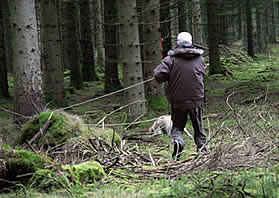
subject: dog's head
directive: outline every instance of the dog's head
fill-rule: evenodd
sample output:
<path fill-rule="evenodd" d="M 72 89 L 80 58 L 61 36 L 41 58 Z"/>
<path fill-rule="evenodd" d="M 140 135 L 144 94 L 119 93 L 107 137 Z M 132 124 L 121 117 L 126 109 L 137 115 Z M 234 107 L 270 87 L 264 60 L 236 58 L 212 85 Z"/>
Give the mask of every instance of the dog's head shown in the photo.
<path fill-rule="evenodd" d="M 165 116 L 162 116 L 158 118 L 149 129 L 149 132 L 153 132 L 153 133 L 163 129 L 166 127 L 166 120 L 169 119 Z"/>

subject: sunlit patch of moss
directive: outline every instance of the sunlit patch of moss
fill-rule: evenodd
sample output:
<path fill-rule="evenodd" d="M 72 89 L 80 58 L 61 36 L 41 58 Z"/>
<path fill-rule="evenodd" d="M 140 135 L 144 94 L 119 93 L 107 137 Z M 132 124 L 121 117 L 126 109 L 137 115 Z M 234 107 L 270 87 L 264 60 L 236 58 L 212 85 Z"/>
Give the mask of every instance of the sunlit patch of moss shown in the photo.
<path fill-rule="evenodd" d="M 81 183 L 79 184 L 84 184 L 93 183 L 100 180 L 100 179 L 106 175 L 103 169 L 103 168 L 98 162 L 94 161 L 89 161 L 76 165 L 72 166 L 68 165 L 63 166 L 63 169 L 69 170 L 72 174 L 74 178 L 74 181 Z"/>

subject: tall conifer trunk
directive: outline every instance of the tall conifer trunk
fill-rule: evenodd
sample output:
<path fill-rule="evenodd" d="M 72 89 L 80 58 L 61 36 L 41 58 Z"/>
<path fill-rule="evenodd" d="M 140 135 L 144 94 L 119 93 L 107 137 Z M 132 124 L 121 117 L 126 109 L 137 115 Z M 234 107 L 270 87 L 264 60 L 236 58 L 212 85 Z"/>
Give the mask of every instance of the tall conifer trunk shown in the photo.
<path fill-rule="evenodd" d="M 8 84 L 7 73 L 6 49 L 5 42 L 4 31 L 5 33 L 4 27 L 4 23 L 3 6 L 1 2 L 0 3 L 0 97 L 4 97 L 9 98 Z"/>
<path fill-rule="evenodd" d="M 94 49 L 92 36 L 92 32 L 91 21 L 93 17 L 92 17 L 89 0 L 81 0 L 79 1 L 80 7 L 80 17 L 81 41 L 82 61 L 82 72 L 83 80 L 89 82 L 87 81 L 92 81 L 97 80 L 96 69 L 95 71 Z"/>
<path fill-rule="evenodd" d="M 58 13 L 57 4 L 57 0 L 40 0 L 41 14 L 41 30 L 42 56 L 42 61 L 41 61 L 44 65 L 45 70 L 44 73 L 44 89 L 47 99 L 55 101 L 57 105 L 61 106 L 63 104 L 64 94 L 64 69 L 62 61 L 61 48 L 61 41 L 59 33 Z"/>
<path fill-rule="evenodd" d="M 255 49 L 253 33 L 254 29 L 253 29 L 254 27 L 252 21 L 253 23 L 252 18 L 252 11 L 251 2 L 250 0 L 246 0 L 246 9 L 247 25 L 247 33 L 248 49 L 248 55 L 252 57 L 256 56 L 255 55 Z"/>
<path fill-rule="evenodd" d="M 66 48 L 67 54 L 69 61 L 71 73 L 70 71 L 70 85 L 75 88 L 77 89 L 81 89 L 83 88 L 83 84 L 81 68 L 81 55 L 80 40 L 78 17 L 79 13 L 78 12 L 78 7 L 77 0 L 72 0 L 68 1 L 65 1 L 66 5 L 65 7 L 66 15 L 67 19 L 65 25 L 65 31 L 67 32 L 68 40 Z"/>
<path fill-rule="evenodd" d="M 104 90 L 106 93 L 111 92 L 117 90 L 121 88 L 121 86 L 118 73 L 117 52 L 117 30 L 118 30 L 116 25 L 115 24 L 117 20 L 116 19 L 116 14 L 117 16 L 116 10 L 117 6 L 116 1 L 104 0 L 105 14 L 104 13 L 105 29 L 105 81 L 105 88 Z"/>
<path fill-rule="evenodd" d="M 143 43 L 144 65 L 144 75 L 145 79 L 149 79 L 149 78 L 153 77 L 153 71 L 156 66 L 160 63 L 161 54 L 160 53 L 160 40 L 161 36 L 160 29 L 160 10 L 159 8 L 160 4 L 160 0 L 154 0 L 152 1 L 148 0 L 144 0 L 142 6 L 143 4 L 143 11 L 141 14 L 143 17 L 143 39 L 144 45 Z M 163 84 L 158 84 L 155 80 L 145 85 L 147 95 L 153 96 L 160 96 L 164 95 L 164 89 Z"/>
<path fill-rule="evenodd" d="M 201 16 L 201 9 L 200 0 L 192 0 L 193 6 L 193 13 L 194 13 L 192 17 L 193 23 L 193 29 L 192 27 L 193 33 L 192 31 L 193 39 L 194 43 L 200 44 L 200 45 L 204 43 L 203 40 L 203 33 Z"/>
<path fill-rule="evenodd" d="M 174 48 L 176 47 L 176 39 L 179 32 L 179 28 L 178 13 L 178 7 L 177 0 L 171 0 L 169 1 L 170 9 L 170 20 L 171 18 L 170 26 L 171 42 L 171 47 Z"/>
<path fill-rule="evenodd" d="M 39 50 L 38 43 L 38 37 L 36 17 L 34 0 L 10 0 L 11 25 L 13 53 L 14 75 L 15 80 L 14 91 L 15 95 L 14 102 L 14 108 L 16 112 L 23 115 L 30 116 L 34 115 L 42 110 L 44 106 L 44 102 L 42 86 L 41 70 Z"/>
<path fill-rule="evenodd" d="M 209 59 L 210 65 L 209 70 L 209 74 L 214 74 L 223 73 L 220 61 L 219 46 L 219 41 L 220 37 L 219 36 L 220 28 L 219 9 L 220 0 L 207 0 L 207 4 L 208 24 L 208 32 L 209 52 Z"/>
<path fill-rule="evenodd" d="M 120 61 L 123 66 L 123 76 L 124 86 L 127 87 L 143 81 L 142 67 L 142 63 L 140 54 L 139 37 L 138 21 L 137 16 L 136 4 L 136 0 L 129 0 L 131 1 L 123 0 L 119 0 L 119 12 L 120 32 L 119 36 L 120 42 Z M 142 84 L 131 89 L 128 89 L 125 93 L 126 99 L 126 103 L 131 103 L 137 101 L 141 101 L 145 99 L 144 85 Z M 145 102 L 139 102 L 130 106 L 130 113 L 131 117 L 136 117 L 146 113 L 146 107 Z"/>

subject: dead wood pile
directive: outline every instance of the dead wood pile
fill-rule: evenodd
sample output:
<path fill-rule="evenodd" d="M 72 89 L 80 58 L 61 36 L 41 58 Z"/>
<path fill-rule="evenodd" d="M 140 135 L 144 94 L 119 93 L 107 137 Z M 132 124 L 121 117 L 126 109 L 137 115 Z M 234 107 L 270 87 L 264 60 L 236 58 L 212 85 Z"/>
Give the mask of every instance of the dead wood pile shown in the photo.
<path fill-rule="evenodd" d="M 268 167 L 279 162 L 278 147 L 279 149 L 279 123 L 278 106 L 269 105 L 260 105 L 254 104 L 250 106 L 232 106 L 228 104 L 230 106 L 230 110 L 217 118 L 207 119 L 207 127 L 209 152 L 205 155 L 195 154 L 190 156 L 186 156 L 179 161 L 173 161 L 170 156 L 172 145 L 166 143 L 162 144 L 155 137 L 151 137 L 147 131 L 135 131 L 132 133 L 126 132 L 127 136 L 123 138 L 122 144 L 119 148 L 112 143 L 112 147 L 96 136 L 89 139 L 74 138 L 71 143 L 56 146 L 47 152 L 48 154 L 59 162 L 73 164 L 88 160 L 93 158 L 102 164 L 105 170 L 111 174 L 116 176 L 120 173 L 115 173 L 111 170 L 115 168 L 125 170 L 128 172 L 126 176 L 129 177 L 129 172 L 134 174 L 136 173 L 140 179 L 159 178 L 175 178 L 180 176 L 185 173 L 203 170 L 233 170 L 237 168 L 241 168 L 248 169 L 256 167 Z M 161 150 L 165 150 L 169 155 L 162 154 Z M 211 126 L 213 122 L 217 124 L 215 128 Z M 149 149 L 153 149 L 151 153 Z"/>

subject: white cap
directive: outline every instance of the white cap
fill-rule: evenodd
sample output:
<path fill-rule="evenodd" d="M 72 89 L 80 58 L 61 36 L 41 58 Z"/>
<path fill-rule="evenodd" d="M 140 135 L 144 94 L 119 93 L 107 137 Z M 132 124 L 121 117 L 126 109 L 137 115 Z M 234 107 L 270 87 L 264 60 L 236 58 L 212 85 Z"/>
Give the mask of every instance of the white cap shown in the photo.
<path fill-rule="evenodd" d="M 186 32 L 182 32 L 178 34 L 177 39 L 177 43 L 178 45 L 181 44 L 189 43 L 192 44 L 192 37 L 190 33 Z"/>

